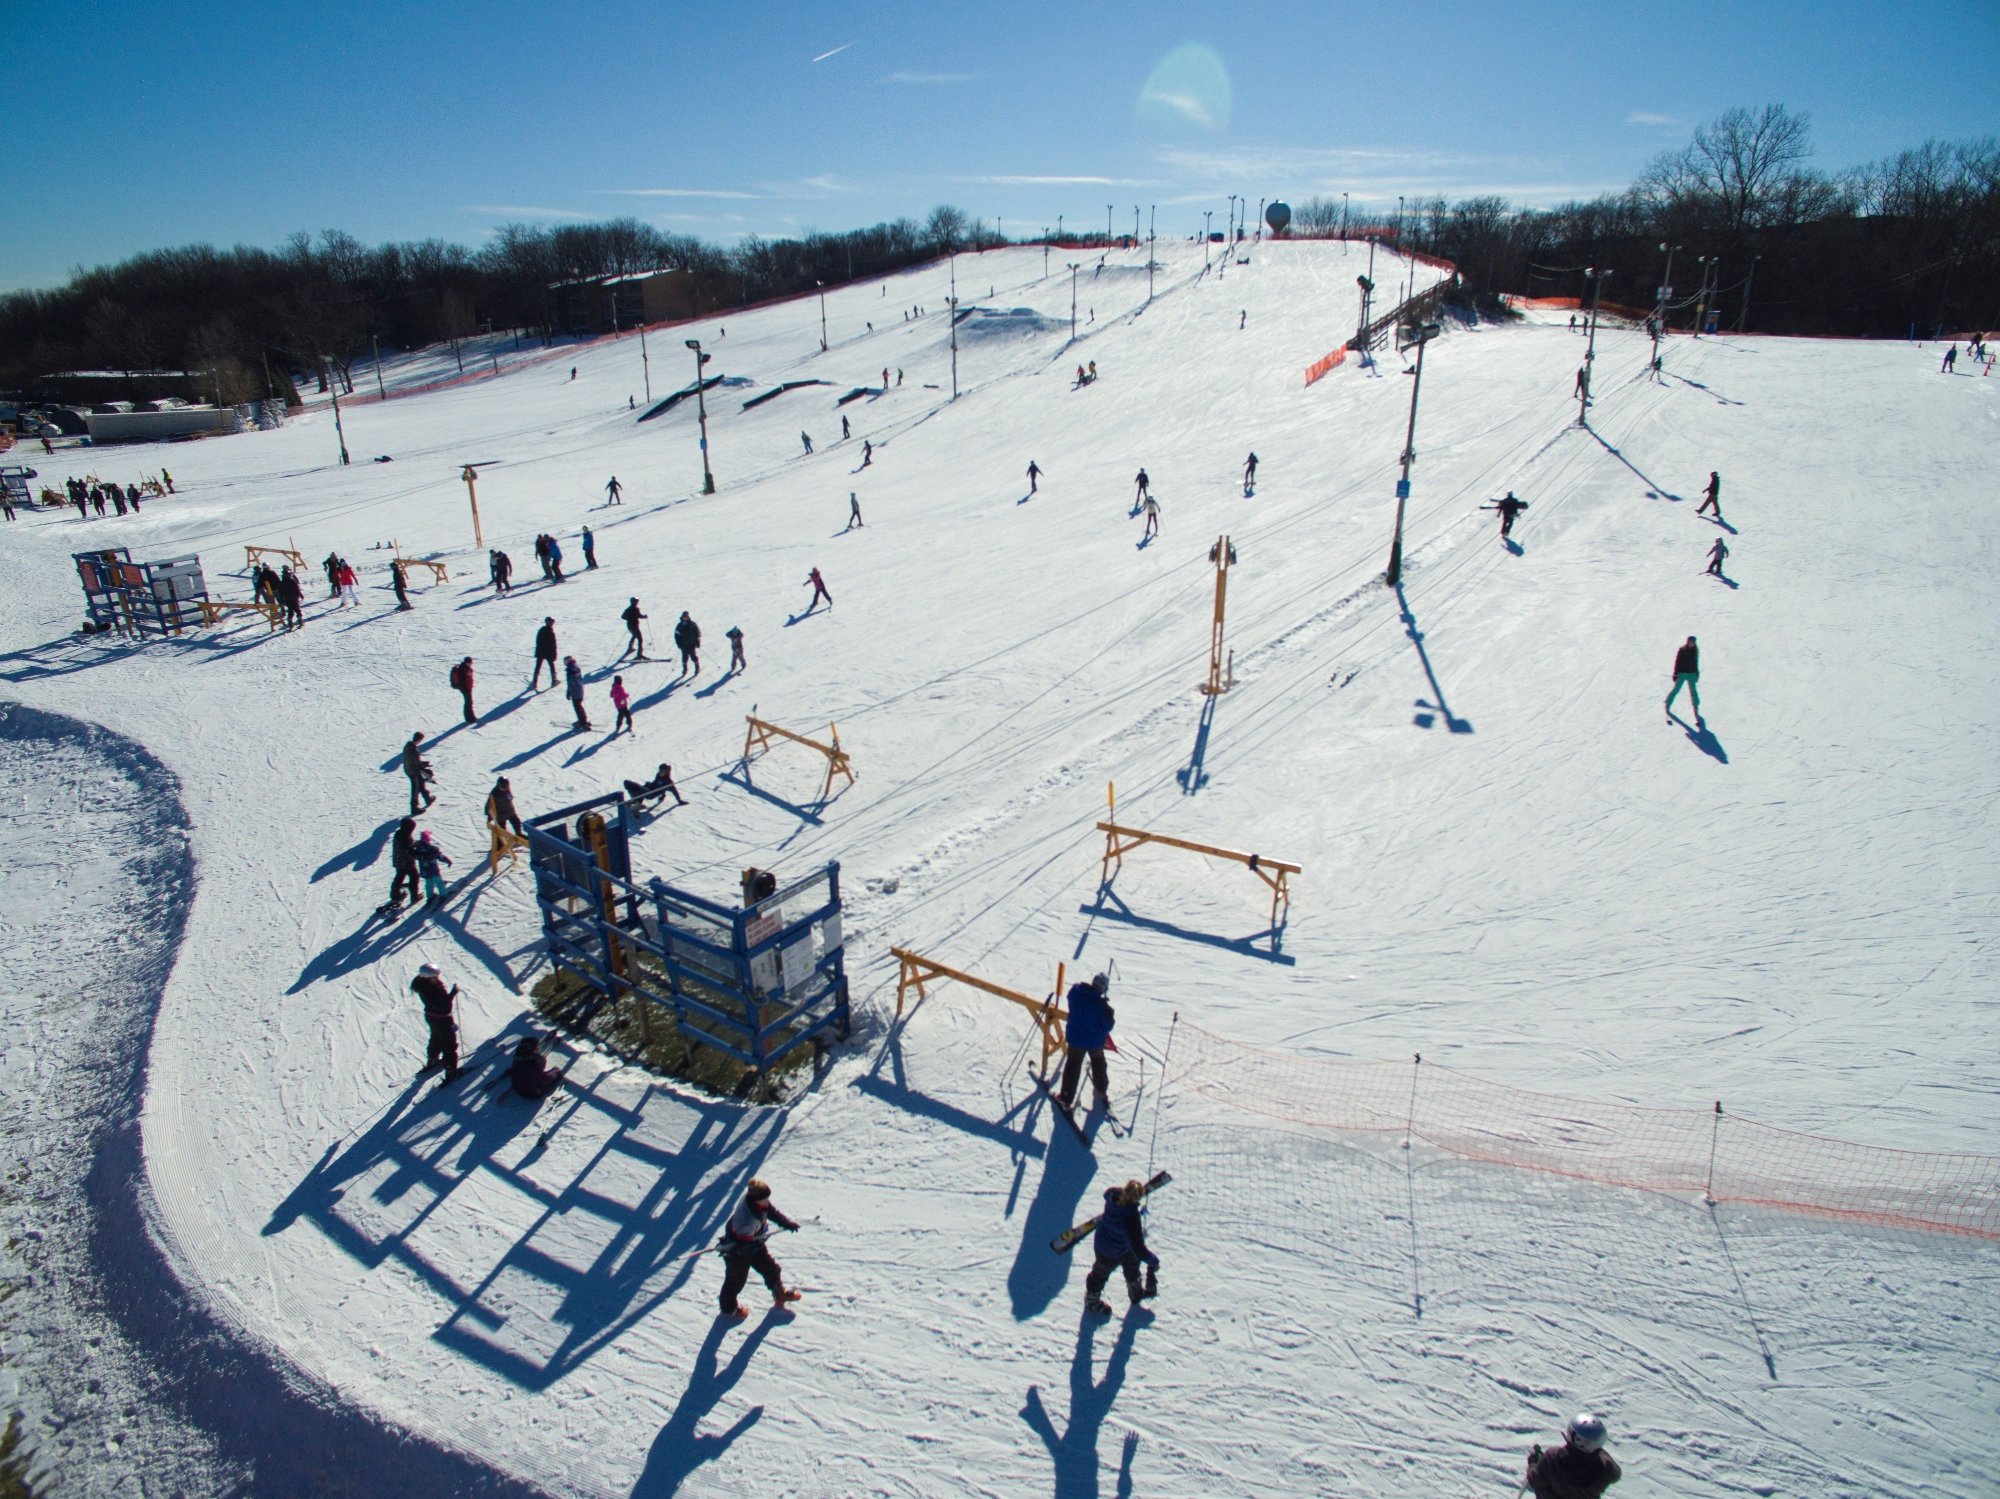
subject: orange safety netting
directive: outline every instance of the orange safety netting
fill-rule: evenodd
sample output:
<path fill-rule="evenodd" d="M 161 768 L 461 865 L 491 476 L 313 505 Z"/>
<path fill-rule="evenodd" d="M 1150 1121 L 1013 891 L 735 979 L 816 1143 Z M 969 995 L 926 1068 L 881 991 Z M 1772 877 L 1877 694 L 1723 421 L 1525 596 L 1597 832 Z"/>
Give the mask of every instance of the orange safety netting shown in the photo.
<path fill-rule="evenodd" d="M 1182 1021 L 1177 1032 L 1174 1080 L 1235 1107 L 1290 1122 L 1337 1130 L 1404 1134 L 1466 1159 L 1536 1170 L 1609 1185 L 1673 1193 L 1706 1194 L 1714 1200 L 1771 1206 L 1863 1221 L 2000 1239 L 2000 1156 L 1894 1150 L 1785 1130 L 1713 1109 L 1660 1109 L 1547 1095 L 1500 1084 L 1431 1064 L 1314 1060 L 1260 1050 L 1224 1039 Z"/>

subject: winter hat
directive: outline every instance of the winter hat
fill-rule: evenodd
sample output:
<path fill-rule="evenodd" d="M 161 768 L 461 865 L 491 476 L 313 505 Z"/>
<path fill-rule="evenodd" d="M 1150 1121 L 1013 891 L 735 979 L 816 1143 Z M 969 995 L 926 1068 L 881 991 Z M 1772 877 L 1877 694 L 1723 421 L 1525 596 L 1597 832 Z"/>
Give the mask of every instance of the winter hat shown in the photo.
<path fill-rule="evenodd" d="M 1100 994 L 1108 991 L 1109 979 L 1107 974 L 1100 972 L 1093 977 L 1092 985 Z"/>
<path fill-rule="evenodd" d="M 429 830 L 424 830 L 419 833 L 419 842 L 428 843 L 432 842 L 432 836 Z"/>
<path fill-rule="evenodd" d="M 754 1202 L 769 1200 L 772 1195 L 772 1190 L 768 1184 L 760 1179 L 752 1179 L 747 1190 L 747 1198 Z"/>
<path fill-rule="evenodd" d="M 1606 1424 L 1591 1412 L 1577 1414 L 1565 1427 L 1565 1436 L 1569 1444 L 1584 1452 L 1595 1452 L 1601 1448 L 1606 1438 Z"/>
<path fill-rule="evenodd" d="M 435 978 L 440 976 L 440 970 L 435 964 L 425 963 L 418 970 L 419 976 L 425 976 Z"/>

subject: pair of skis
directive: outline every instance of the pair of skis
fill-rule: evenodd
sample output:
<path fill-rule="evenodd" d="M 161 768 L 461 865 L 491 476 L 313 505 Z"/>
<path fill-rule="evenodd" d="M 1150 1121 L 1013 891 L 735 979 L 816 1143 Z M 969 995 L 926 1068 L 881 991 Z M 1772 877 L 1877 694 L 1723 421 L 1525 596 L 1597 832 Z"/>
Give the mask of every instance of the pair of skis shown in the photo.
<path fill-rule="evenodd" d="M 1073 1105 L 1065 1105 L 1046 1079 L 1037 1076 L 1036 1084 L 1049 1100 L 1055 1113 L 1073 1133 L 1081 1145 L 1087 1150 L 1092 1149 L 1092 1142 L 1084 1127 L 1084 1122 L 1077 1119 Z M 1121 1139 L 1131 1134 L 1131 1127 L 1120 1123 L 1107 1105 L 1102 1114 L 1103 1122 Z"/>

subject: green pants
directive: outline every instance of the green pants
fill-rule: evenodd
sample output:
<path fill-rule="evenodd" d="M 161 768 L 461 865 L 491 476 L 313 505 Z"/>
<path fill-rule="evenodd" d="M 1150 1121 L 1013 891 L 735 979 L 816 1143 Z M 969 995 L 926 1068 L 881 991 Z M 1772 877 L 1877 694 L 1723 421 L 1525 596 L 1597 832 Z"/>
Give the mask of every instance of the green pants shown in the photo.
<path fill-rule="evenodd" d="M 1672 690 L 1666 700 L 1666 707 L 1670 710 L 1683 685 L 1688 690 L 1695 713 L 1700 716 L 1700 704 L 1698 690 L 1698 673 L 1681 673 L 1675 675 Z"/>

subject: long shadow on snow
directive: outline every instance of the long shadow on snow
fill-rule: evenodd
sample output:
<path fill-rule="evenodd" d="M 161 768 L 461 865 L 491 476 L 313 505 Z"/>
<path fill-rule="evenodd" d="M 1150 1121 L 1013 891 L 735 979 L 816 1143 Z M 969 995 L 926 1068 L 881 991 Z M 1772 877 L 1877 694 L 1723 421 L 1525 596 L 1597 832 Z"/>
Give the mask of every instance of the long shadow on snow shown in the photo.
<path fill-rule="evenodd" d="M 1125 1314 L 1100 1381 L 1093 1381 L 1093 1346 L 1098 1320 L 1087 1315 L 1080 1329 L 1070 1371 L 1068 1423 L 1059 1436 L 1035 1386 L 1029 1386 L 1019 1417 L 1040 1437 L 1054 1465 L 1055 1499 L 1097 1499 L 1102 1491 L 1098 1448 L 1103 1425 L 1122 1385 L 1138 1329 L 1154 1320 L 1151 1313 L 1143 1309 Z M 1132 1467 L 1140 1440 L 1137 1433 L 1128 1433 L 1124 1439 L 1115 1493 L 1121 1497 L 1134 1493 Z"/>
<path fill-rule="evenodd" d="M 103 1309 L 157 1377 L 147 1396 L 208 1435 L 222 1461 L 251 1470 L 255 1495 L 314 1499 L 328 1495 L 473 1495 L 530 1499 L 542 1490 L 348 1407 L 309 1370 L 281 1362 L 265 1346 L 245 1341 L 178 1280 L 154 1237 L 139 1119 L 158 1004 L 177 957 L 196 884 L 188 818 L 176 778 L 137 742 L 94 725 L 10 703 L 0 705 L 0 739 L 79 745 L 128 775 L 151 812 L 156 832 L 130 849 L 134 889 L 156 892 L 157 923 L 131 922 L 126 933 L 149 951 L 136 976 L 148 991 L 150 1003 L 107 1008 L 95 1017 L 96 1067 L 129 1083 L 103 1114 L 79 1119 L 83 1135 L 71 1159 L 89 1163 L 78 1184 L 92 1220 L 87 1283 L 73 1292 Z"/>
<path fill-rule="evenodd" d="M 1294 966 L 1297 959 L 1281 951 L 1283 933 L 1289 917 L 1279 920 L 1274 926 L 1242 938 L 1232 938 L 1197 931 L 1169 922 L 1134 914 L 1107 882 L 1100 885 L 1096 902 L 1080 906 L 1079 911 L 1095 920 L 1099 917 L 1285 966 Z M 1259 946 L 1259 942 L 1269 942 L 1268 950 Z"/>
<path fill-rule="evenodd" d="M 1401 622 L 1416 651 L 1422 668 L 1431 686 L 1434 702 L 1420 699 L 1415 705 L 1419 711 L 1413 717 L 1413 723 L 1420 728 L 1430 728 L 1441 714 L 1449 731 L 1455 734 L 1469 734 L 1474 731 L 1470 721 L 1456 716 L 1450 709 L 1424 643 L 1425 637 L 1419 628 L 1409 605 L 1403 586 L 1399 583 L 1395 589 Z"/>
<path fill-rule="evenodd" d="M 733 1324 L 716 1319 L 696 1354 L 688 1382 L 670 1418 L 658 1433 L 641 1474 L 631 1494 L 631 1499 L 663 1499 L 676 1493 L 698 1468 L 722 1457 L 734 1442 L 761 1419 L 764 1406 L 753 1406 L 721 1433 L 705 1434 L 699 1429 L 702 1421 L 743 1376 L 754 1353 L 778 1319 L 768 1314 L 748 1335 L 726 1364 L 720 1363 L 720 1348 Z"/>
<path fill-rule="evenodd" d="M 1670 491 L 1653 480 L 1628 459 L 1621 450 L 1609 443 L 1592 427 L 1586 425 L 1585 429 L 1594 440 L 1644 482 L 1647 486 L 1647 497 L 1664 499 L 1680 503 L 1684 497 Z"/>
<path fill-rule="evenodd" d="M 1699 728 L 1690 725 L 1672 710 L 1668 710 L 1667 717 L 1674 723 L 1681 727 L 1689 741 L 1704 752 L 1723 764 L 1729 763 L 1726 752 L 1704 719 Z"/>
<path fill-rule="evenodd" d="M 359 872 L 371 867 L 376 863 L 391 834 L 400 821 L 400 817 L 391 817 L 363 836 L 348 848 L 332 856 L 313 872 L 309 882 L 317 883 L 332 874 L 346 870 Z"/>

